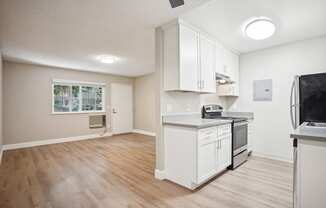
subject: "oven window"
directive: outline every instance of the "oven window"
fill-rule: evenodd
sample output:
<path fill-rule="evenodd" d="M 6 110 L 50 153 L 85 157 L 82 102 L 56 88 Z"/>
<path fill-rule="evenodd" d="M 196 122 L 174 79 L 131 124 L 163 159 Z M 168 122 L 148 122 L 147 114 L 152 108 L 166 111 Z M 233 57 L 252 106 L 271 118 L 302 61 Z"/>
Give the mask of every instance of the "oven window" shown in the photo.
<path fill-rule="evenodd" d="M 233 135 L 234 133 L 233 144 L 233 151 L 234 151 L 246 145 L 247 145 L 247 130 L 248 126 L 247 124 L 239 125 L 239 127 L 237 123 L 234 124 L 234 128 Z"/>

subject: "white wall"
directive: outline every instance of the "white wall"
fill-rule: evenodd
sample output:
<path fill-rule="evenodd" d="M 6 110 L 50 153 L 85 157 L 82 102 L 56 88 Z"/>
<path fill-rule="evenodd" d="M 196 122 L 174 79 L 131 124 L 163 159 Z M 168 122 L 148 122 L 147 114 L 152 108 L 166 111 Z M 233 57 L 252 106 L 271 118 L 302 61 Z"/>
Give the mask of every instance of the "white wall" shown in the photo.
<path fill-rule="evenodd" d="M 296 75 L 322 72 L 326 72 L 326 37 L 322 37 L 316 39 L 303 41 L 281 46 L 246 54 L 240 56 L 240 97 L 237 102 L 238 110 L 245 111 L 250 111 L 254 112 L 255 120 L 255 126 L 253 140 L 253 149 L 254 153 L 263 154 L 285 160 L 292 160 L 292 149 L 291 142 L 289 135 L 292 129 L 290 120 L 289 105 L 290 89 L 293 78 Z M 269 102 L 253 102 L 253 80 L 259 80 L 261 79 L 273 79 L 273 101 Z"/>

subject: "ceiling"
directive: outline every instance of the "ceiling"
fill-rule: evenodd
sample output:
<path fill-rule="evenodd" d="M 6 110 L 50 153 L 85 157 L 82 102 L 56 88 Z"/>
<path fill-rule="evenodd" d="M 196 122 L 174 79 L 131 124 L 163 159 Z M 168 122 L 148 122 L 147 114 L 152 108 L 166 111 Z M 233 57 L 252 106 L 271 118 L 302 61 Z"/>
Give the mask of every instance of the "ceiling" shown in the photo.
<path fill-rule="evenodd" d="M 245 53 L 286 43 L 326 35 L 326 0 L 320 0 L 204 0 L 185 0 L 185 6 L 174 9 L 171 8 L 168 0 L 34 0 L 0 0 L 0 48 L 6 60 L 11 60 L 67 68 L 129 76 L 138 76 L 153 72 L 155 67 L 155 27 L 165 23 L 179 16 L 214 36 L 227 46 L 241 53 Z M 245 38 L 242 34 L 241 27 L 244 21 L 253 16 L 263 16 L 271 18 L 277 26 L 276 34 L 267 40 L 256 41 Z M 96 60 L 96 55 L 109 54 L 119 58 L 117 62 L 112 64 L 104 64 Z"/>
<path fill-rule="evenodd" d="M 154 68 L 155 27 L 165 23 L 185 12 L 207 1 L 208 0 L 185 0 L 185 6 L 172 9 L 168 0 L 27 0 L 0 0 L 0 48 L 5 59 L 11 60 L 67 68 L 129 76 L 137 76 L 153 72 Z M 113 64 L 103 64 L 96 60 L 96 55 L 107 54 L 118 57 L 118 61 Z"/>
<path fill-rule="evenodd" d="M 321 36 L 326 35 L 326 0 L 215 0 L 198 7 L 181 16 L 183 19 L 204 30 L 214 36 L 227 46 L 240 53 L 245 53 L 300 40 L 308 39 Z M 276 32 L 272 37 L 267 39 L 258 41 L 249 39 L 243 36 L 242 31 L 242 26 L 245 21 L 252 17 L 256 17 L 262 16 L 271 18 L 276 25 Z"/>

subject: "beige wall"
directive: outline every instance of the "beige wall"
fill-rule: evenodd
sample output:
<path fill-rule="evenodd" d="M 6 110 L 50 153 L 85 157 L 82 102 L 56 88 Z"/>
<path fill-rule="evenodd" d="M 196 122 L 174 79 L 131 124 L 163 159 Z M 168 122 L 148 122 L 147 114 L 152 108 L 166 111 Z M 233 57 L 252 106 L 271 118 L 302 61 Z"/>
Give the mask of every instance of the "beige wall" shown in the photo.
<path fill-rule="evenodd" d="M 3 67 L 2 67 L 3 65 L 2 56 L 0 52 L 0 155 L 1 153 L 3 142 L 3 113 L 2 106 L 3 108 L 2 102 L 3 102 L 2 98 L 3 94 L 2 96 L 3 82 Z M 1 158 L 1 154 L 0 156 Z"/>
<path fill-rule="evenodd" d="M 134 128 L 150 132 L 155 133 L 155 75 L 153 74 L 143 76 L 135 78 L 134 87 Z"/>
<path fill-rule="evenodd" d="M 110 107 L 110 82 L 123 82 L 133 84 L 133 78 L 86 72 L 77 71 L 57 68 L 10 62 L 4 61 L 3 69 L 4 83 L 3 89 L 4 93 L 4 144 L 10 144 L 49 139 L 71 137 L 103 132 L 103 129 L 90 130 L 88 127 L 88 118 L 89 114 L 79 114 L 57 115 L 51 114 L 52 93 L 51 88 L 52 79 L 60 79 L 81 81 L 90 82 L 97 82 L 106 83 L 106 100 L 107 108 Z M 108 123 L 110 125 L 110 115 L 107 109 Z"/>

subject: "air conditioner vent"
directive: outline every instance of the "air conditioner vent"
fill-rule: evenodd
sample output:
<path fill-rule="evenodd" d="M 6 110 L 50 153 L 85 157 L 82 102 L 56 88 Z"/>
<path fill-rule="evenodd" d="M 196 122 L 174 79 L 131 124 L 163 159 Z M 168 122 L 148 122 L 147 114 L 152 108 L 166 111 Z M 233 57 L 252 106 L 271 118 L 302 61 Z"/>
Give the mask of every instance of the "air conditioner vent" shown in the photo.
<path fill-rule="evenodd" d="M 89 116 L 89 127 L 90 129 L 97 128 L 104 128 L 106 125 L 106 115 L 93 115 Z"/>

